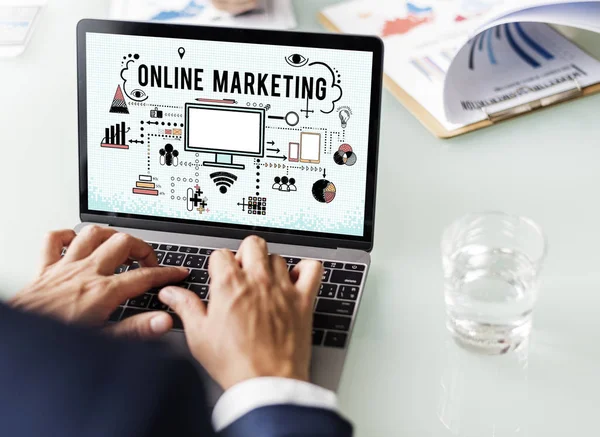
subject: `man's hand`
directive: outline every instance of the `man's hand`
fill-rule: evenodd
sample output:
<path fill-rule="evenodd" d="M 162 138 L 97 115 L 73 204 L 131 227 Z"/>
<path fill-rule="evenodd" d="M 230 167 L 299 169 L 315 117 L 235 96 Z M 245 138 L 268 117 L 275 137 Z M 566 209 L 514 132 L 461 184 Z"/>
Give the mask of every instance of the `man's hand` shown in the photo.
<path fill-rule="evenodd" d="M 66 322 L 97 326 L 104 324 L 115 309 L 126 300 L 144 293 L 151 288 L 181 282 L 189 273 L 187 269 L 181 268 L 159 267 L 153 249 L 146 243 L 127 234 L 119 233 L 111 229 L 88 225 L 78 236 L 71 230 L 53 232 L 48 235 L 42 254 L 42 267 L 37 279 L 8 302 L 14 307 L 47 315 Z M 146 338 L 162 335 L 172 328 L 172 319 L 167 313 L 149 312 L 126 320 L 109 328 L 114 333 Z M 119 275 L 113 275 L 117 267 L 133 260 L 138 261 L 142 267 Z M 61 258 L 63 247 L 68 247 L 66 254 Z"/>
<path fill-rule="evenodd" d="M 190 291 L 176 287 L 167 287 L 160 292 L 159 298 L 182 318 L 188 344 L 193 355 L 225 390 L 242 381 L 261 376 L 275 376 L 308 381 L 311 352 L 312 318 L 314 303 L 322 277 L 323 266 L 317 261 L 302 261 L 289 273 L 287 264 L 280 256 L 268 255 L 266 242 L 258 237 L 249 237 L 243 243 L 235 256 L 228 250 L 215 251 L 211 257 L 209 267 L 211 279 L 210 304 L 207 309 L 201 300 Z"/>
<path fill-rule="evenodd" d="M 214 6 L 219 9 L 227 12 L 233 15 L 237 15 L 254 9 L 257 7 L 257 0 L 213 0 Z"/>

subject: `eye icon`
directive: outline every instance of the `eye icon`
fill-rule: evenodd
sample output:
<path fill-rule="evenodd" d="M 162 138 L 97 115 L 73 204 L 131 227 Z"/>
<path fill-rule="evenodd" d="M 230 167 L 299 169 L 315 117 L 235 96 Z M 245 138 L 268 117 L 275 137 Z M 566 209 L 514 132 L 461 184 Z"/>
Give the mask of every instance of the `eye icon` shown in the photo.
<path fill-rule="evenodd" d="M 293 54 L 285 58 L 287 63 L 291 66 L 296 67 L 302 67 L 306 65 L 308 61 L 305 57 L 299 54 Z"/>
<path fill-rule="evenodd" d="M 135 100 L 141 101 L 146 99 L 147 98 L 146 94 L 143 90 L 139 89 L 134 89 L 136 90 L 132 90 L 131 93 L 130 97 Z"/>

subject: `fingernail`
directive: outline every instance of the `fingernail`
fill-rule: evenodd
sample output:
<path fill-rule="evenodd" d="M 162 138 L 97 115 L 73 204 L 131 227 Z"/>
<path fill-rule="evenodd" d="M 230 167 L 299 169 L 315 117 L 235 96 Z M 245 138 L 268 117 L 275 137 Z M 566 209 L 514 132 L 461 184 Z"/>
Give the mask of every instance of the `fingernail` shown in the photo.
<path fill-rule="evenodd" d="M 171 287 L 165 287 L 167 288 L 163 288 L 160 292 L 159 295 L 161 299 L 164 303 L 169 304 L 174 301 L 176 297 L 176 293 L 173 291 Z"/>
<path fill-rule="evenodd" d="M 156 334 L 161 334 L 168 331 L 170 329 L 169 324 L 169 316 L 166 314 L 162 314 L 154 317 L 150 320 L 150 326 L 152 331 Z"/>

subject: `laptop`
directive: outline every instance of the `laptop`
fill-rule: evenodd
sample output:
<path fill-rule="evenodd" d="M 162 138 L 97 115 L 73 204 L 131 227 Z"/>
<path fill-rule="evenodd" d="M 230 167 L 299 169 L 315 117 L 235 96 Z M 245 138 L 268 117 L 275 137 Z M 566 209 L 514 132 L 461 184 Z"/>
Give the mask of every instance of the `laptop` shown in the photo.
<path fill-rule="evenodd" d="M 113 227 L 151 243 L 161 265 L 190 267 L 191 273 L 183 285 L 210 303 L 209 254 L 222 247 L 235 251 L 245 237 L 255 234 L 267 240 L 270 252 L 282 255 L 291 268 L 305 258 L 322 260 L 324 273 L 314 312 L 312 382 L 332 390 L 337 390 L 368 274 L 373 241 L 383 55 L 382 41 L 375 37 L 251 30 L 92 20 L 82 20 L 77 28 L 79 127 L 80 202 L 81 229 L 91 224 Z M 158 300 L 156 289 L 123 303 L 111 317 L 113 323 L 148 310 L 170 310 Z M 174 313 L 174 331 L 168 336 L 173 344 L 185 345 L 181 322 Z M 115 275 L 140 266 L 135 264 L 119 267 Z M 212 402 L 220 392 L 213 386 Z"/>

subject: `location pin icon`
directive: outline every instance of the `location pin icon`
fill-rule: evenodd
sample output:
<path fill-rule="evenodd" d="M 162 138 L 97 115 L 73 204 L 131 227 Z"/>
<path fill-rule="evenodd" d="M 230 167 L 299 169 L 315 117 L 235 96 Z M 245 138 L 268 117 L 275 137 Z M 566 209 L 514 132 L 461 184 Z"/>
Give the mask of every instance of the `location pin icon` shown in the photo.
<path fill-rule="evenodd" d="M 179 55 L 182 60 L 185 54 L 185 48 L 181 47 L 178 50 Z"/>

